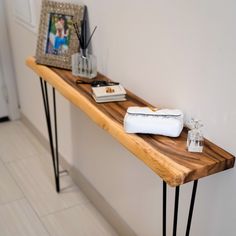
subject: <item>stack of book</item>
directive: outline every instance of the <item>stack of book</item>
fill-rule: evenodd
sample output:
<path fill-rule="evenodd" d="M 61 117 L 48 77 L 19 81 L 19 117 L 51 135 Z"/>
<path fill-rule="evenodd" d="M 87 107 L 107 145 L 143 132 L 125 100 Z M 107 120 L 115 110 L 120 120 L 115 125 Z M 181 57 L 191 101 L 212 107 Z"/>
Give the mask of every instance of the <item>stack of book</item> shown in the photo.
<path fill-rule="evenodd" d="M 96 87 L 92 87 L 92 95 L 96 102 L 99 103 L 110 102 L 121 101 L 125 101 L 126 99 L 126 92 L 123 86 L 119 84 L 119 85 L 106 86 Z"/>

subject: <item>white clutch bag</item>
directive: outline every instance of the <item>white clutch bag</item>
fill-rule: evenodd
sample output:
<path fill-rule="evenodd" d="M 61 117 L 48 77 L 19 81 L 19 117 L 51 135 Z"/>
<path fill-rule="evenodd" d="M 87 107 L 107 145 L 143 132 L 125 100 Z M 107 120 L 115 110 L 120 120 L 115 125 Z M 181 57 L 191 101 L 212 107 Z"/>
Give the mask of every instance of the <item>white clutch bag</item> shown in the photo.
<path fill-rule="evenodd" d="M 178 137 L 183 129 L 183 125 L 184 121 L 183 120 L 184 116 L 182 111 L 175 109 L 165 109 L 155 110 L 148 107 L 129 107 L 125 116 L 124 121 L 124 128 L 127 133 L 137 133 L 154 134 L 167 136 L 174 137 Z"/>

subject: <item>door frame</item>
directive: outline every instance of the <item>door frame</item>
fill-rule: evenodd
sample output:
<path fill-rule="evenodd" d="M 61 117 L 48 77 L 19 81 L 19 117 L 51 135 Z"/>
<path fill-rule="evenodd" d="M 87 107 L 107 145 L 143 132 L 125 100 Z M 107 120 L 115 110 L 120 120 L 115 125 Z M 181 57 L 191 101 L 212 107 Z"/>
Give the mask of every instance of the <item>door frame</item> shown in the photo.
<path fill-rule="evenodd" d="M 1 119 L 5 117 L 5 118 L 8 117 L 9 113 L 8 111 L 7 96 L 7 91 L 6 87 L 5 82 L 3 79 L 3 72 L 1 60 L 1 56 L 0 59 L 0 122 L 1 120 Z M 1 55 L 1 51 L 0 52 Z M 0 49 L 1 50 L 1 47 Z"/>
<path fill-rule="evenodd" d="M 8 109 L 8 113 L 10 120 L 15 120 L 20 118 L 19 103 L 19 102 L 16 83 L 16 79 L 13 61 L 12 58 L 12 54 L 9 39 L 7 28 L 7 24 L 5 12 L 5 6 L 4 1 L 0 1 L 0 29 L 2 29 L 2 31 L 0 35 L 0 45 L 5 45 L 1 47 L 0 55 L 1 59 L 3 79 L 7 89 L 8 99 L 8 104 L 7 102 Z"/>

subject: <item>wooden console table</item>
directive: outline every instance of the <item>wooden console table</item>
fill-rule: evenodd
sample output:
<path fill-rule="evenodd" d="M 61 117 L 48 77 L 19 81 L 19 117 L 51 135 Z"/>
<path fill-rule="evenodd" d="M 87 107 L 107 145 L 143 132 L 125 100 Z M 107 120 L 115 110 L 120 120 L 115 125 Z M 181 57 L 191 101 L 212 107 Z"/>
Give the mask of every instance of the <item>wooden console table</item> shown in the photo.
<path fill-rule="evenodd" d="M 173 230 L 173 236 L 177 234 L 177 225 L 180 185 L 188 182 L 193 181 L 193 186 L 186 232 L 186 236 L 189 235 L 198 181 L 198 179 L 232 168 L 234 165 L 235 157 L 208 140 L 204 139 L 204 149 L 203 153 L 193 153 L 187 152 L 186 147 L 187 131 L 185 128 L 178 138 L 172 138 L 156 135 L 126 134 L 123 128 L 123 119 L 128 107 L 133 106 L 151 106 L 147 102 L 127 90 L 127 101 L 123 102 L 115 102 L 101 104 L 97 104 L 91 96 L 91 88 L 89 84 L 76 84 L 75 82 L 78 78 L 73 76 L 70 71 L 36 64 L 34 56 L 26 59 L 26 63 L 40 78 L 42 92 L 50 144 L 57 192 L 60 192 L 60 178 L 58 155 L 57 126 L 57 118 L 55 89 L 71 102 L 85 113 L 98 125 L 112 135 L 118 141 L 158 175 L 163 181 L 163 236 L 166 236 L 166 228 L 167 184 L 175 188 L 175 200 Z M 54 129 L 52 126 L 49 102 L 48 99 L 47 82 L 52 86 L 53 96 L 53 107 Z M 99 74 L 96 79 L 102 80 L 107 80 L 107 78 Z"/>

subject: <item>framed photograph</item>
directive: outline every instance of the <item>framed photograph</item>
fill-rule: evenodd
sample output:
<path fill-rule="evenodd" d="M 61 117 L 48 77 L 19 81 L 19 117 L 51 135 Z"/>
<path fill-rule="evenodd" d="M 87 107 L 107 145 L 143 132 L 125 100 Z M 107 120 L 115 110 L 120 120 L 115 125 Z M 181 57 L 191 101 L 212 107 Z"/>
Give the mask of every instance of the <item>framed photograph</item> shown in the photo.
<path fill-rule="evenodd" d="M 38 39 L 36 53 L 36 63 L 67 69 L 71 69 L 71 55 L 79 51 L 79 42 L 73 27 L 73 23 L 80 25 L 80 21 L 83 20 L 84 10 L 84 6 L 75 4 L 58 2 L 43 0 L 40 19 Z"/>

